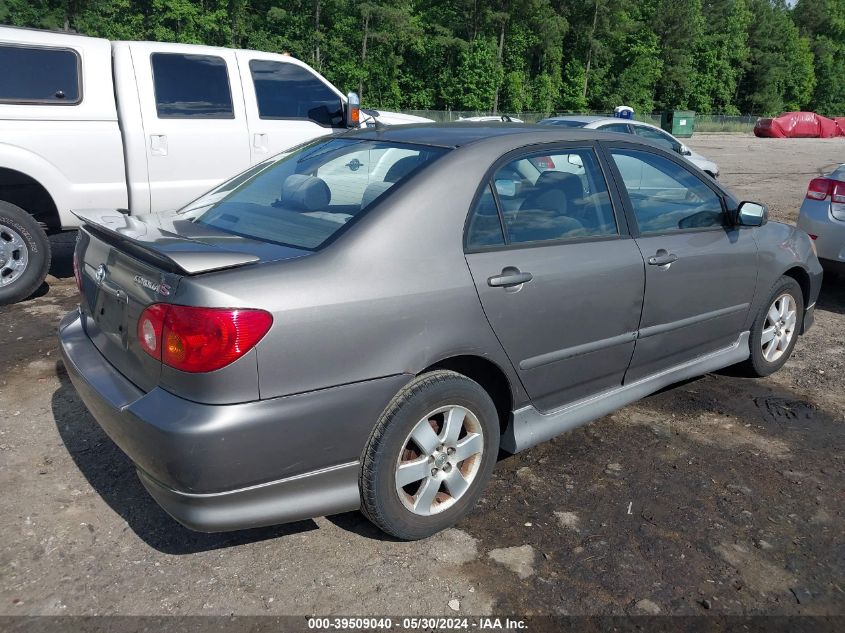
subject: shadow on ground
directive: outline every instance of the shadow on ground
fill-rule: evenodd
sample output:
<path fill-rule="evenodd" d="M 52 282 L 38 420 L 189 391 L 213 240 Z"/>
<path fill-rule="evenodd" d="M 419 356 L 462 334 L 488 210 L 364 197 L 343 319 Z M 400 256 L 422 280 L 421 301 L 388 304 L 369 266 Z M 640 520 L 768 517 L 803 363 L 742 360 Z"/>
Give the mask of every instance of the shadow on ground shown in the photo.
<path fill-rule="evenodd" d="M 840 276 L 826 275 L 823 280 L 823 283 L 817 303 L 817 309 L 832 312 L 838 314 L 845 314 L 845 276 Z"/>
<path fill-rule="evenodd" d="M 310 520 L 285 525 L 223 533 L 208 534 L 191 531 L 179 524 L 163 511 L 148 494 L 137 477 L 134 466 L 98 425 L 79 398 L 61 362 L 55 367 L 61 386 L 52 394 L 52 410 L 57 429 L 74 462 L 91 486 L 115 512 L 119 514 L 142 540 L 155 549 L 166 554 L 181 555 L 241 545 L 317 529 L 316 524 Z"/>

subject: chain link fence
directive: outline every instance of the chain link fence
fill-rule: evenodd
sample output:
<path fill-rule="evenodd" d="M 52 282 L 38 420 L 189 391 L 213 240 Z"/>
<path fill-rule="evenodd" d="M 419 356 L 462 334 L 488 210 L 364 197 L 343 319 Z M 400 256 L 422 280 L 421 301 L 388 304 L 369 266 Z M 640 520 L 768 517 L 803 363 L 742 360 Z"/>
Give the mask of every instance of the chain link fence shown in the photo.
<path fill-rule="evenodd" d="M 432 119 L 438 122 L 451 122 L 473 117 L 490 116 L 507 116 L 529 123 L 534 123 L 550 116 L 569 115 L 613 116 L 605 112 L 564 112 L 549 114 L 537 112 L 509 113 L 502 113 L 498 115 L 493 115 L 489 112 L 479 111 L 433 110 L 403 110 L 402 112 Z M 724 115 L 701 114 L 695 113 L 695 133 L 752 133 L 758 117 L 753 115 L 744 115 L 740 116 Z M 636 113 L 634 119 L 660 126 L 661 117 L 659 113 L 645 114 Z"/>

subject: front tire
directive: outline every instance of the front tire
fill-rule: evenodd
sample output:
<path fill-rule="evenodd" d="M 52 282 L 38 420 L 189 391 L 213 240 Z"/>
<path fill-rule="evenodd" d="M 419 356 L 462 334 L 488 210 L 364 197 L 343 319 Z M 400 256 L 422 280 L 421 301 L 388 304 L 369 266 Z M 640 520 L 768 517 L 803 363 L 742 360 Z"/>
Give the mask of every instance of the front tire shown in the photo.
<path fill-rule="evenodd" d="M 51 258 L 49 241 L 44 231 L 31 215 L 19 207 L 4 201 L 0 201 L 0 305 L 12 304 L 22 300 L 33 294 L 43 282 L 49 269 Z"/>
<path fill-rule="evenodd" d="M 500 435 L 498 414 L 492 399 L 480 385 L 463 375 L 452 371 L 438 370 L 418 377 L 399 392 L 384 411 L 372 433 L 364 452 L 359 480 L 363 512 L 368 519 L 386 533 L 403 540 L 416 540 L 425 538 L 454 524 L 471 510 L 482 493 L 497 459 Z"/>
<path fill-rule="evenodd" d="M 749 358 L 742 366 L 746 373 L 755 377 L 765 377 L 780 369 L 789 358 L 796 344 L 803 320 L 804 306 L 803 294 L 799 285 L 793 278 L 784 276 L 775 283 L 768 299 L 761 308 L 752 326 L 750 340 L 751 353 Z"/>

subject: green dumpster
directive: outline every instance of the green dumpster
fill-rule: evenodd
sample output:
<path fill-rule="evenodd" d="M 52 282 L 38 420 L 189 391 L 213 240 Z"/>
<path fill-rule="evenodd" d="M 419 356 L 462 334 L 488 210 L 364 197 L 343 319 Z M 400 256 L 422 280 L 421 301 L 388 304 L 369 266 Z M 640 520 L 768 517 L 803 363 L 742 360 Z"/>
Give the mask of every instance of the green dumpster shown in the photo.
<path fill-rule="evenodd" d="M 695 112 L 686 110 L 676 110 L 672 111 L 666 111 L 661 114 L 661 128 L 666 131 L 677 137 L 692 137 L 694 132 L 695 118 Z"/>

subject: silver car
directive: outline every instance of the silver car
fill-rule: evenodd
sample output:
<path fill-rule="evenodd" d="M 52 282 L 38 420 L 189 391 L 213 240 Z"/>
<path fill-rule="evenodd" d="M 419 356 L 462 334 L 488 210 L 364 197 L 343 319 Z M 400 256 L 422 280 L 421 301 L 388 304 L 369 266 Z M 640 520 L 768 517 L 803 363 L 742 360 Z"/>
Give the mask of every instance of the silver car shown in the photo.
<path fill-rule="evenodd" d="M 822 272 L 805 232 L 768 220 L 764 205 L 739 201 L 679 155 L 633 137 L 578 130 L 475 123 L 369 129 L 315 141 L 258 165 L 173 214 L 131 216 L 113 210 L 81 213 L 84 223 L 74 257 L 81 303 L 59 326 L 64 363 L 79 395 L 106 432 L 134 463 L 146 489 L 168 513 L 190 528 L 209 532 L 249 528 L 360 508 L 381 529 L 401 539 L 421 539 L 457 522 L 479 499 L 501 450 L 519 452 L 671 384 L 737 363 L 751 375 L 764 376 L 784 365 L 801 333 L 811 326 Z"/>
<path fill-rule="evenodd" d="M 653 125 L 639 121 L 599 116 L 571 115 L 547 118 L 538 122 L 541 124 L 568 127 L 581 127 L 587 129 L 599 129 L 603 131 L 630 134 L 634 134 L 649 140 L 681 155 L 715 179 L 719 177 L 719 168 L 715 162 L 692 150 L 672 135 Z"/>
<path fill-rule="evenodd" d="M 845 275 L 845 164 L 841 164 L 835 171 L 823 177 L 813 179 L 810 183 L 800 210 L 798 226 L 807 232 L 814 241 L 819 259 L 826 272 Z"/>

